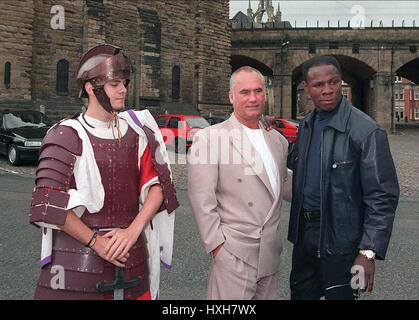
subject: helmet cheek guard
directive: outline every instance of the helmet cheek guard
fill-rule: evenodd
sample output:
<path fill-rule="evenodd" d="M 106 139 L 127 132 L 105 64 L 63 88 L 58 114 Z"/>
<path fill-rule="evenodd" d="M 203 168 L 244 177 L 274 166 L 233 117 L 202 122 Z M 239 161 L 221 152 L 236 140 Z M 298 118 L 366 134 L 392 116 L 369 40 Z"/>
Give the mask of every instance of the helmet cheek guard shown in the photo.
<path fill-rule="evenodd" d="M 113 110 L 109 96 L 106 93 L 103 85 L 99 86 L 97 86 L 93 88 L 93 90 L 94 94 L 101 105 L 107 112 L 111 113 Z"/>

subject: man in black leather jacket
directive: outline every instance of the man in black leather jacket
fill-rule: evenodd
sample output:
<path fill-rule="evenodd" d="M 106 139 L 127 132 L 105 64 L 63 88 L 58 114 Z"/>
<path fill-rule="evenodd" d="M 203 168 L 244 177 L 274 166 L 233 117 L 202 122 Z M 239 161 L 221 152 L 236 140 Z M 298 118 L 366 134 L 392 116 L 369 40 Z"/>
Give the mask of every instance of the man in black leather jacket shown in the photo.
<path fill-rule="evenodd" d="M 354 107 L 341 93 L 342 78 L 340 65 L 334 57 L 320 56 L 308 60 L 303 66 L 303 74 L 305 90 L 310 96 L 315 106 L 315 110 L 305 117 L 300 124 L 297 140 L 288 158 L 288 166 L 293 172 L 293 196 L 291 208 L 288 239 L 294 244 L 290 279 L 291 299 L 319 299 L 323 296 L 327 299 L 356 299 L 360 288 L 372 292 L 375 267 L 374 259 L 384 259 L 389 242 L 399 196 L 398 181 L 385 130 L 367 115 Z"/>

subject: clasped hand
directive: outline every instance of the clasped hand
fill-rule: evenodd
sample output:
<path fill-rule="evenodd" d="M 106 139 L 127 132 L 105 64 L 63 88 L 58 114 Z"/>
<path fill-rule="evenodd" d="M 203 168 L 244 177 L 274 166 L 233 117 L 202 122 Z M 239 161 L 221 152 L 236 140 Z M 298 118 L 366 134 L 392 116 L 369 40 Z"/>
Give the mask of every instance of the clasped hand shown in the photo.
<path fill-rule="evenodd" d="M 129 227 L 125 229 L 116 228 L 101 236 L 98 236 L 93 248 L 98 254 L 101 257 L 107 261 L 119 267 L 125 267 L 124 263 L 126 262 L 129 256 L 129 251 L 136 242 L 138 238 L 140 233 L 136 232 Z"/>

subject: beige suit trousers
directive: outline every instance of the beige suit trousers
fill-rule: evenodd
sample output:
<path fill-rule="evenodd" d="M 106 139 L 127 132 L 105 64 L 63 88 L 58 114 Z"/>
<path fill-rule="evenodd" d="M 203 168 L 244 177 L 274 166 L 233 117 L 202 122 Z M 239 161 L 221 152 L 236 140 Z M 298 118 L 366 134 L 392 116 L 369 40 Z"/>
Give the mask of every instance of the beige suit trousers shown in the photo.
<path fill-rule="evenodd" d="M 226 250 L 222 246 L 215 258 L 212 259 L 212 266 L 209 277 L 207 299 L 212 300 L 274 300 L 278 299 L 278 279 L 277 274 L 257 279 L 257 269 L 238 258 Z"/>

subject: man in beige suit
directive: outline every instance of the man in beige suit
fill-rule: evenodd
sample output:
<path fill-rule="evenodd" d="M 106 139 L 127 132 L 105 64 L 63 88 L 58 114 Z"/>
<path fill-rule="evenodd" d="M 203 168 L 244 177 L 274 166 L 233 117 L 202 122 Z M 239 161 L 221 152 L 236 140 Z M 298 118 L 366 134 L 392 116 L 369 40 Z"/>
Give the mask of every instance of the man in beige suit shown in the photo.
<path fill-rule="evenodd" d="M 286 165 L 288 142 L 277 130 L 266 131 L 259 120 L 264 109 L 266 95 L 264 78 L 260 72 L 250 67 L 243 67 L 234 72 L 230 80 L 230 91 L 229 95 L 234 111 L 230 118 L 224 122 L 201 130 L 195 135 L 189 159 L 188 182 L 188 196 L 205 249 L 212 257 L 212 265 L 208 286 L 208 299 L 277 299 L 277 274 L 282 246 L 278 229 L 282 199 L 290 200 L 290 189 Z"/>

